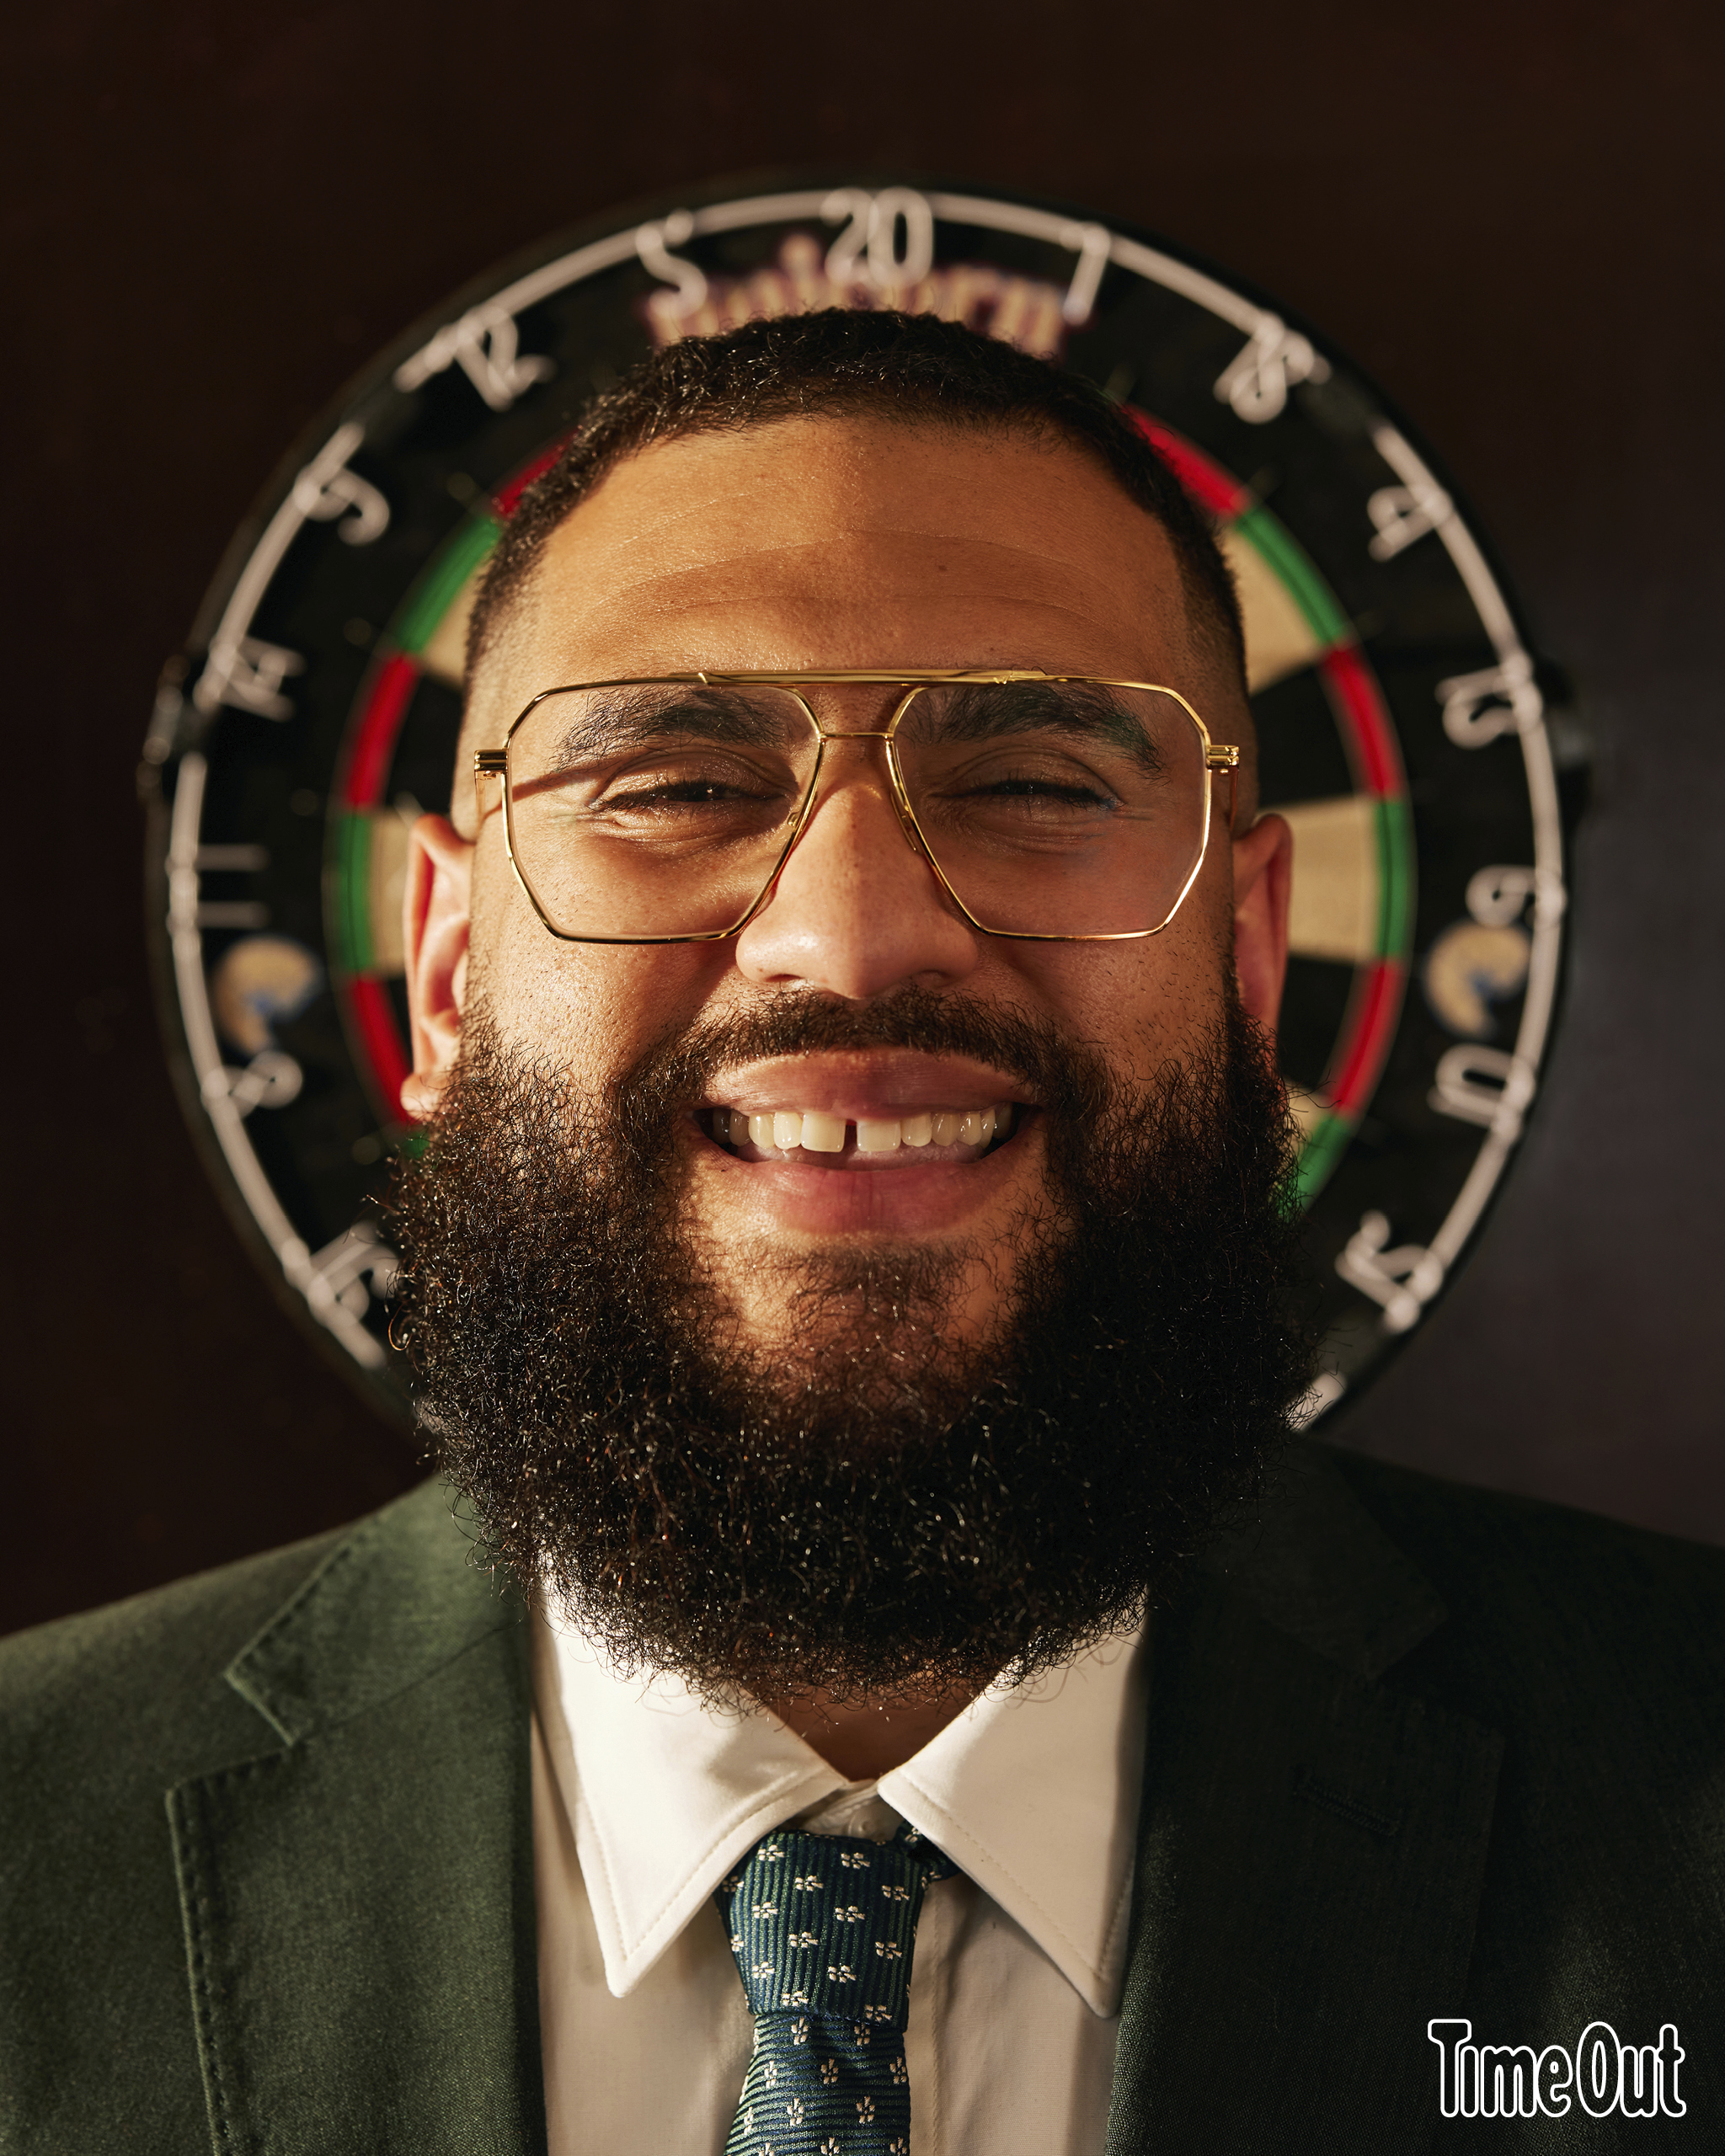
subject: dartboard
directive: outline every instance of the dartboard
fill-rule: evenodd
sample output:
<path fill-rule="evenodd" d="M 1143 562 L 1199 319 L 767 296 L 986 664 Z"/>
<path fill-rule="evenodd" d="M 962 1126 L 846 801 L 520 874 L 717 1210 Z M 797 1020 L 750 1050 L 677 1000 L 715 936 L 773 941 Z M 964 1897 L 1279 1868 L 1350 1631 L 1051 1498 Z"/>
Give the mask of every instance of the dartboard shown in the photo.
<path fill-rule="evenodd" d="M 1066 364 L 1130 413 L 1214 523 L 1239 583 L 1267 804 L 1294 826 L 1293 957 L 1279 1042 L 1303 1140 L 1297 1175 L 1327 1348 L 1308 1420 L 1359 1385 L 1437 1297 L 1479 1226 L 1535 1099 L 1559 978 L 1566 810 L 1541 678 L 1491 553 L 1429 455 L 1356 368 L 1267 300 L 1144 232 L 1033 200 L 836 178 L 759 195 L 714 189 L 549 243 L 466 291 L 384 357 L 291 456 L 230 553 L 185 654 L 166 669 L 144 750 L 176 1059 L 193 1123 L 270 1274 L 360 1380 L 399 1401 L 403 1385 L 387 1331 L 396 1266 L 377 1202 L 404 1129 L 398 1101 L 408 1061 L 400 899 L 411 821 L 450 801 L 465 627 L 478 574 L 525 486 L 557 456 L 588 398 L 652 347 L 764 317 L 833 306 L 937 312 Z"/>

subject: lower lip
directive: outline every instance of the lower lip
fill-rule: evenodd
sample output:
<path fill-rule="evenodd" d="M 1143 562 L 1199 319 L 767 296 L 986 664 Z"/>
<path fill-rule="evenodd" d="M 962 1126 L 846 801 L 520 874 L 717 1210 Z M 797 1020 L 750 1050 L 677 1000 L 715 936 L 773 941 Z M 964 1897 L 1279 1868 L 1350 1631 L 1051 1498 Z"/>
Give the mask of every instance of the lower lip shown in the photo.
<path fill-rule="evenodd" d="M 776 1231 L 825 1235 L 873 1232 L 901 1236 L 951 1234 L 991 1203 L 1025 1166 L 1034 1123 L 1022 1123 L 1008 1139 L 980 1159 L 879 1169 L 828 1167 L 801 1162 L 743 1161 L 703 1136 L 698 1150 L 698 1172 L 719 1178 L 720 1202 L 729 1208 L 741 1203 Z"/>

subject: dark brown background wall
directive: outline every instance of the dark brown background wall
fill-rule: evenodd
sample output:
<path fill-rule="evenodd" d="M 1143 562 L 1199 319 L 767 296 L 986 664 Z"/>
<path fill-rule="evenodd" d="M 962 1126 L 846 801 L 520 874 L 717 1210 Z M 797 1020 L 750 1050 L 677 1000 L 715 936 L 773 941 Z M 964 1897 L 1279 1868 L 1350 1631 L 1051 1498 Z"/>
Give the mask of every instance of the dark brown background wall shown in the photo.
<path fill-rule="evenodd" d="M 1060 195 L 1159 229 L 1300 309 L 1363 362 L 1438 446 L 1505 558 L 1540 641 L 1573 675 L 1599 759 L 1580 857 L 1568 1007 L 1541 1112 L 1482 1249 L 1397 1369 L 1333 1433 L 1408 1461 L 1725 1541 L 1725 1444 L 1716 1396 L 1722 1294 L 1721 973 L 1720 447 L 1725 398 L 1717 97 L 1725 47 L 1712 0 L 1468 5 L 1110 0 L 826 8 L 769 4 L 263 4 L 56 0 L 8 34 L 5 286 L 21 307 L 7 340 L 6 732 L 12 804 L 6 923 L 3 1625 L 72 1609 L 339 1521 L 384 1498 L 415 1474 L 409 1442 L 377 1421 L 285 1316 L 241 1250 L 195 1161 L 165 1075 L 147 972 L 133 768 L 158 664 L 179 641 L 231 531 L 289 440 L 370 353 L 492 259 L 611 203 L 686 180 L 833 161 L 937 171 Z"/>

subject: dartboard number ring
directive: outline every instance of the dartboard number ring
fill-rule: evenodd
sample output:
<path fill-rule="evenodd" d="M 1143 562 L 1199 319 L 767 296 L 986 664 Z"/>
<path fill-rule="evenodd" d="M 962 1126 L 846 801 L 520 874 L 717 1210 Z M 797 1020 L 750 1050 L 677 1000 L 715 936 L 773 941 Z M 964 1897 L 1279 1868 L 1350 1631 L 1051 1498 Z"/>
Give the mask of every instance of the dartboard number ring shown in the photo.
<path fill-rule="evenodd" d="M 1359 1385 L 1433 1302 L 1477 1229 L 1536 1098 L 1560 974 L 1566 821 L 1540 673 L 1489 554 L 1434 463 L 1358 371 L 1270 305 L 1146 234 L 1033 200 L 833 179 L 761 196 L 688 198 L 547 248 L 505 281 L 486 280 L 381 361 L 290 463 L 160 691 L 144 750 L 171 1017 L 191 1113 L 268 1268 L 356 1378 L 398 1401 L 403 1385 L 387 1330 L 396 1267 L 374 1205 L 403 1129 L 398 1091 L 408 1068 L 400 902 L 409 824 L 450 798 L 465 624 L 478 574 L 524 487 L 558 453 L 585 399 L 651 347 L 764 316 L 835 305 L 935 312 L 1066 363 L 1128 409 L 1215 522 L 1242 596 L 1265 801 L 1295 827 L 1292 955 L 1280 1044 L 1303 1139 L 1298 1176 L 1328 1342 L 1308 1420 Z"/>

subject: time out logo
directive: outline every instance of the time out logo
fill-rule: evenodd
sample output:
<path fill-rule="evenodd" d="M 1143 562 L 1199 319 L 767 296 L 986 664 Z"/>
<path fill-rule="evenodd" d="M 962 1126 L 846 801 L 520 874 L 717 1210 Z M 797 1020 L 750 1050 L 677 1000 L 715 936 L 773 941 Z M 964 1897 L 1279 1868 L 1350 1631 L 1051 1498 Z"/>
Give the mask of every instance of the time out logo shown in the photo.
<path fill-rule="evenodd" d="M 1576 2106 L 1589 2116 L 1684 2116 L 1688 2108 L 1680 2092 L 1679 2071 L 1685 2057 L 1674 2024 L 1662 2025 L 1658 2043 L 1638 2046 L 1621 2041 L 1611 2025 L 1600 2020 L 1589 2024 L 1571 2051 L 1554 2043 L 1536 2052 L 1530 2045 L 1482 2045 L 1472 2042 L 1472 2025 L 1465 2019 L 1432 2019 L 1427 2034 L 1439 2051 L 1439 2106 L 1444 2118 L 1565 2116 Z"/>

